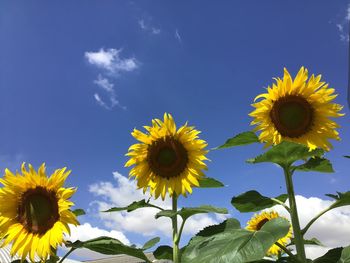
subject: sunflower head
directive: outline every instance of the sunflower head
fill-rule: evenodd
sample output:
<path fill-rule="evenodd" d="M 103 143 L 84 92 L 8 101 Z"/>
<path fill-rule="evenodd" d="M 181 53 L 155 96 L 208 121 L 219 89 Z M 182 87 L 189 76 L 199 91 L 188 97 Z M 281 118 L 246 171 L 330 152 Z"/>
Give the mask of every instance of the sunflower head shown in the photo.
<path fill-rule="evenodd" d="M 261 214 L 257 214 L 252 217 L 247 223 L 247 225 L 246 229 L 252 231 L 257 231 L 261 229 L 264 224 L 273 219 L 276 218 L 280 217 L 278 213 L 274 211 L 270 211 L 272 212 L 262 212 Z M 287 235 L 277 241 L 279 243 L 284 246 L 287 244 L 292 236 L 292 228 L 290 225 L 289 233 L 288 231 Z M 274 244 L 269 249 L 267 253 L 267 255 L 277 255 L 281 252 L 281 248 Z"/>
<path fill-rule="evenodd" d="M 152 195 L 156 198 L 160 196 L 164 199 L 167 191 L 171 197 L 175 193 L 177 196 L 181 194 L 185 196 L 192 191 L 192 186 L 200 186 L 198 181 L 205 174 L 201 171 L 208 168 L 203 161 L 208 160 L 205 156 L 207 152 L 204 148 L 208 145 L 205 141 L 198 138 L 200 132 L 186 124 L 177 129 L 174 120 L 170 114 L 164 113 L 164 121 L 157 119 L 152 120 L 152 126 L 144 126 L 146 133 L 134 129 L 132 136 L 140 142 L 132 145 L 126 155 L 130 157 L 125 166 L 134 166 L 130 171 L 130 177 L 135 177 L 138 187 L 143 189 L 144 193 L 149 188 Z"/>
<path fill-rule="evenodd" d="M 68 224 L 78 225 L 78 223 L 74 214 L 69 210 L 73 203 L 68 200 L 77 190 L 73 188 L 63 188 L 63 185 L 70 171 L 66 171 L 66 168 L 58 169 L 48 178 L 45 171 L 45 166 L 43 163 L 37 171 L 30 165 L 28 170 L 23 162 L 21 169 L 21 173 L 14 174 L 6 168 L 4 177 L 0 179 L 3 186 L 0 190 L 0 238 L 3 239 L 2 247 L 12 242 L 11 253 L 11 257 L 17 253 L 23 261 L 28 256 L 33 263 L 36 255 L 44 261 L 57 247 L 63 243 L 63 233 L 70 233 Z"/>
<path fill-rule="evenodd" d="M 290 141 L 306 145 L 311 150 L 319 147 L 328 150 L 332 147 L 327 139 L 339 139 L 338 132 L 335 130 L 340 126 L 330 118 L 345 115 L 338 112 L 343 108 L 341 105 L 332 103 L 336 96 L 333 89 L 328 87 L 328 85 L 321 81 L 321 75 L 316 76 L 312 75 L 308 80 L 308 71 L 302 66 L 297 75 L 293 80 L 288 71 L 284 69 L 284 79 L 276 78 L 276 82 L 272 86 L 267 88 L 267 93 L 261 94 L 255 98 L 255 101 L 261 98 L 264 98 L 258 102 L 251 105 L 256 109 L 248 115 L 254 118 L 250 125 L 257 125 L 255 131 L 261 131 L 259 138 L 261 141 L 266 143 L 266 147 L 278 144 L 283 140 Z"/>

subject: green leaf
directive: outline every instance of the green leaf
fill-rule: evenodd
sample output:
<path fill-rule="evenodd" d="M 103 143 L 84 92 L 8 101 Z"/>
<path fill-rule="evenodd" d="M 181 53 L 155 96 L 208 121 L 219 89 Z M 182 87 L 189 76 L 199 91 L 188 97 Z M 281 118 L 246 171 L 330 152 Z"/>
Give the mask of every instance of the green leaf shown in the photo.
<path fill-rule="evenodd" d="M 338 260 L 340 259 L 343 248 L 341 247 L 337 248 L 335 248 L 330 250 L 324 255 L 314 260 L 313 263 L 335 263 L 339 262 Z"/>
<path fill-rule="evenodd" d="M 163 259 L 166 260 L 172 260 L 173 258 L 173 248 L 169 246 L 159 246 L 153 253 L 154 257 L 159 260 Z"/>
<path fill-rule="evenodd" d="M 325 247 L 324 246 L 317 238 L 312 238 L 310 239 L 304 239 L 303 241 L 305 245 L 314 245 L 321 246 Z M 294 240 L 294 238 L 291 238 L 291 240 L 289 244 L 288 243 L 287 247 L 290 246 L 295 245 Z"/>
<path fill-rule="evenodd" d="M 115 255 L 124 254 L 138 258 L 147 261 L 145 262 L 150 262 L 144 253 L 143 250 L 125 245 L 120 241 L 116 239 L 108 237 L 102 237 L 104 236 L 86 241 L 75 241 L 74 243 L 68 242 L 66 245 L 75 249 L 84 248 L 103 254 L 110 255 Z"/>
<path fill-rule="evenodd" d="M 199 187 L 202 188 L 216 188 L 223 187 L 224 185 L 224 184 L 217 180 L 209 177 L 204 177 L 199 180 Z"/>
<path fill-rule="evenodd" d="M 327 194 L 325 195 L 334 198 L 336 201 L 327 209 L 329 210 L 340 207 L 350 205 L 350 191 L 342 193 L 341 192 L 337 192 L 338 195 Z"/>
<path fill-rule="evenodd" d="M 60 258 L 56 255 L 50 255 L 49 259 L 44 263 L 55 263 L 59 262 Z"/>
<path fill-rule="evenodd" d="M 268 197 L 263 196 L 258 192 L 254 190 L 251 190 L 240 195 L 232 198 L 231 203 L 238 211 L 243 212 L 254 212 L 262 210 L 266 208 L 269 208 L 275 205 L 279 204 L 279 203 L 272 199 Z M 284 203 L 287 200 L 288 196 L 287 194 L 283 194 L 274 198 Z"/>
<path fill-rule="evenodd" d="M 343 157 L 348 158 L 350 159 L 350 156 L 346 155 Z"/>
<path fill-rule="evenodd" d="M 272 263 L 270 262 L 279 263 L 300 263 L 300 261 L 294 258 L 288 257 L 281 257 L 276 260 L 276 261 L 272 259 L 264 259 L 256 261 L 252 261 L 249 263 Z M 312 262 L 312 260 L 307 259 L 307 263 Z"/>
<path fill-rule="evenodd" d="M 153 207 L 155 206 L 147 202 L 146 201 L 144 198 L 143 200 L 137 201 L 135 201 L 129 205 L 125 207 L 115 207 L 105 211 L 101 211 L 104 212 L 115 212 L 122 211 L 127 210 L 125 211 L 130 212 L 140 208 L 149 207 Z"/>
<path fill-rule="evenodd" d="M 219 224 L 206 227 L 197 233 L 196 236 L 199 236 L 206 237 L 226 231 L 235 230 L 235 229 L 239 229 L 241 228 L 240 223 L 237 219 L 231 218 L 228 219 Z"/>
<path fill-rule="evenodd" d="M 350 263 L 350 246 L 343 248 L 340 259 L 339 260 L 337 263 Z"/>
<path fill-rule="evenodd" d="M 156 237 L 148 241 L 143 245 L 142 250 L 146 250 L 149 249 L 155 245 L 160 241 L 160 238 L 158 237 Z"/>
<path fill-rule="evenodd" d="M 311 158 L 305 163 L 301 165 L 293 167 L 297 170 L 303 171 L 307 172 L 310 171 L 314 171 L 328 173 L 333 173 L 334 171 L 332 165 L 328 159 L 319 157 L 314 157 L 316 158 Z"/>
<path fill-rule="evenodd" d="M 186 220 L 190 217 L 196 214 L 207 213 L 214 213 L 227 214 L 228 212 L 226 208 L 219 208 L 207 205 L 202 205 L 202 206 L 190 208 L 191 207 L 185 207 L 180 210 L 176 212 L 175 212 L 171 210 L 165 210 L 158 212 L 155 216 L 156 218 L 163 217 L 174 217 L 176 214 L 182 217 L 183 220 Z"/>
<path fill-rule="evenodd" d="M 242 263 L 262 259 L 265 255 L 268 249 L 279 239 L 283 237 L 288 233 L 290 225 L 286 219 L 282 218 L 277 218 L 269 221 L 258 231 L 250 231 L 243 229 L 232 228 L 222 231 L 217 231 L 218 233 L 213 235 L 205 236 L 198 235 L 192 238 L 183 253 L 181 262 L 186 263 L 198 263 L 221 262 L 229 262 Z M 222 230 L 222 225 L 217 226 Z"/>
<path fill-rule="evenodd" d="M 304 160 L 316 156 L 320 157 L 324 154 L 324 150 L 320 149 L 316 149 L 309 152 L 309 148 L 304 145 L 286 141 L 284 141 L 279 144 L 271 148 L 263 154 L 251 159 L 246 160 L 249 163 L 254 163 L 271 162 L 279 165 L 283 167 L 287 167 L 291 165 L 298 160 Z"/>
<path fill-rule="evenodd" d="M 229 139 L 222 145 L 218 147 L 214 148 L 215 149 L 219 149 L 228 148 L 236 146 L 246 145 L 260 142 L 256 134 L 255 133 L 251 131 L 247 131 L 239 134 Z"/>
<path fill-rule="evenodd" d="M 72 211 L 73 215 L 74 213 L 76 217 L 77 215 L 77 217 L 83 215 L 85 215 L 86 214 L 84 210 L 82 209 L 76 209 Z"/>

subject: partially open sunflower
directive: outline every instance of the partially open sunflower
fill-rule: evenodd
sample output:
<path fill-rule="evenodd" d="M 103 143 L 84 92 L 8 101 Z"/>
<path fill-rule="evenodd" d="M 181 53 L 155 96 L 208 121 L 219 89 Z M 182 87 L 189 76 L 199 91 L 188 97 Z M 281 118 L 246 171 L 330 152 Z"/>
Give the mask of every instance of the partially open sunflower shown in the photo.
<path fill-rule="evenodd" d="M 251 231 L 257 231 L 261 229 L 264 224 L 273 219 L 276 218 L 280 217 L 278 213 L 274 211 L 270 211 L 272 212 L 262 212 L 261 214 L 255 215 L 248 221 L 246 229 L 250 230 Z M 284 246 L 287 244 L 292 236 L 292 228 L 290 225 L 289 233 L 288 231 L 287 235 L 277 241 L 280 244 Z M 267 253 L 267 255 L 277 255 L 281 252 L 281 248 L 274 244 L 269 249 Z"/>
<path fill-rule="evenodd" d="M 11 252 L 11 256 L 18 255 L 23 260 L 28 256 L 33 263 L 36 254 L 43 261 L 52 255 L 57 246 L 63 244 L 63 233 L 71 233 L 68 224 L 78 225 L 76 217 L 69 209 L 74 204 L 68 200 L 75 192 L 76 188 L 63 188 L 63 185 L 70 172 L 64 168 L 56 170 L 49 179 L 46 175 L 44 163 L 36 172 L 30 164 L 28 171 L 23 163 L 21 169 L 22 174 L 18 173 L 14 174 L 6 168 L 4 177 L 0 179 L 3 186 L 0 190 L 0 239 L 5 239 L 0 246 L 4 246 L 12 242 Z"/>
<path fill-rule="evenodd" d="M 141 142 L 131 146 L 127 154 L 130 158 L 125 165 L 127 167 L 135 165 L 130 171 L 130 177 L 137 179 L 137 186 L 145 192 L 150 186 L 151 194 L 157 199 L 160 195 L 164 199 L 167 191 L 171 197 L 175 193 L 177 196 L 181 194 L 186 196 L 187 192 L 192 194 L 192 186 L 199 186 L 199 179 L 204 176 L 202 170 L 207 168 L 206 164 L 202 161 L 208 160 L 205 156 L 207 143 L 205 141 L 198 138 L 199 131 L 185 124 L 177 130 L 174 120 L 170 114 L 164 113 L 164 121 L 157 119 L 152 120 L 152 126 L 144 126 L 147 132 L 143 133 L 135 128 L 131 135 Z"/>
<path fill-rule="evenodd" d="M 267 93 L 261 94 L 254 99 L 265 98 L 257 103 L 252 104 L 256 109 L 248 115 L 254 118 L 250 125 L 257 125 L 255 131 L 261 131 L 259 138 L 261 141 L 266 143 L 266 147 L 278 144 L 283 140 L 304 144 L 311 150 L 319 147 L 328 150 L 332 147 L 327 139 L 339 139 L 338 132 L 335 130 L 340 126 L 329 118 L 345 115 L 338 112 L 343 108 L 340 104 L 331 103 L 336 97 L 333 88 L 329 88 L 328 85 L 321 81 L 321 75 L 316 76 L 312 75 L 308 81 L 308 71 L 302 66 L 294 80 L 293 80 L 286 68 L 284 70 L 284 79 L 276 78 L 276 82 L 272 86 L 267 88 Z"/>

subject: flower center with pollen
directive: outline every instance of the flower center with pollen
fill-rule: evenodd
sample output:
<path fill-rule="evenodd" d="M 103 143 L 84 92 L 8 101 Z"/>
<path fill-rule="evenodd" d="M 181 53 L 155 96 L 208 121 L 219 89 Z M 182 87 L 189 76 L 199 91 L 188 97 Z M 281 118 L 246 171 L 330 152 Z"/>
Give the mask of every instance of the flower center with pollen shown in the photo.
<path fill-rule="evenodd" d="M 49 190 L 42 187 L 35 187 L 37 188 L 30 189 L 21 195 L 21 199 L 19 203 L 18 210 L 18 221 L 26 228 L 28 232 L 39 234 L 43 234 L 53 227 L 54 224 L 59 220 L 58 205 L 58 201 L 55 192 Z"/>
<path fill-rule="evenodd" d="M 312 107 L 308 101 L 301 96 L 293 95 L 289 95 L 276 100 L 270 112 L 270 117 L 273 123 L 278 131 L 281 135 L 286 137 L 295 138 L 299 137 L 308 132 L 311 128 L 313 123 L 313 119 L 314 111 Z"/>
<path fill-rule="evenodd" d="M 152 171 L 159 176 L 167 179 L 178 176 L 184 171 L 187 166 L 188 160 L 188 155 L 187 151 L 181 143 L 173 137 L 168 136 L 166 137 L 155 141 L 149 146 L 147 159 L 150 167 Z"/>

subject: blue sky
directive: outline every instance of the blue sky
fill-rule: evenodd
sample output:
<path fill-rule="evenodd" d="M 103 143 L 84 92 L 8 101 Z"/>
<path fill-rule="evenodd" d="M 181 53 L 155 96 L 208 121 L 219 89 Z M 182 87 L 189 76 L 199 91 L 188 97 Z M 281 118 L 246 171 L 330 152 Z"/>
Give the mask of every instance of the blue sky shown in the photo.
<path fill-rule="evenodd" d="M 284 66 L 294 75 L 302 65 L 307 67 L 310 73 L 320 74 L 338 93 L 337 103 L 346 105 L 347 78 L 347 25 L 350 14 L 348 1 L 219 1 L 181 1 L 1 1 L 0 6 L 0 96 L 0 119 L 2 126 L 0 133 L 0 168 L 19 169 L 22 160 L 37 166 L 46 161 L 49 172 L 64 165 L 73 171 L 67 185 L 79 187 L 74 199 L 76 206 L 89 211 L 95 211 L 94 204 L 109 197 L 92 193 L 91 186 L 107 182 L 119 187 L 112 173 L 116 171 L 125 176 L 129 173 L 124 164 L 127 159 L 124 155 L 135 141 L 130 134 L 133 128 L 149 124 L 152 118 L 161 118 L 164 112 L 171 113 L 179 126 L 187 121 L 203 132 L 201 137 L 209 143 L 209 148 L 216 147 L 235 134 L 251 129 L 248 114 L 254 97 L 272 83 L 272 77 L 282 77 Z M 277 195 L 283 193 L 285 188 L 281 172 L 272 165 L 247 165 L 245 160 L 258 154 L 263 149 L 259 144 L 245 147 L 210 152 L 208 176 L 217 178 L 228 186 L 220 190 L 204 189 L 195 190 L 193 195 L 180 201 L 181 205 L 192 206 L 203 204 L 210 204 L 229 208 L 232 215 L 240 219 L 243 226 L 250 215 L 242 215 L 230 208 L 230 201 L 232 196 L 254 188 L 266 195 Z M 327 155 L 334 165 L 336 174 L 305 173 L 295 175 L 296 192 L 306 198 L 317 197 L 327 200 L 324 194 L 350 190 L 349 162 L 341 156 L 350 153 L 350 139 L 349 108 L 345 106 L 343 111 L 347 115 L 339 120 L 341 141 L 333 143 L 335 149 Z M 80 218 L 82 222 L 111 231 L 104 219 L 92 214 Z M 131 243 L 142 243 L 147 237 L 120 228 Z"/>

